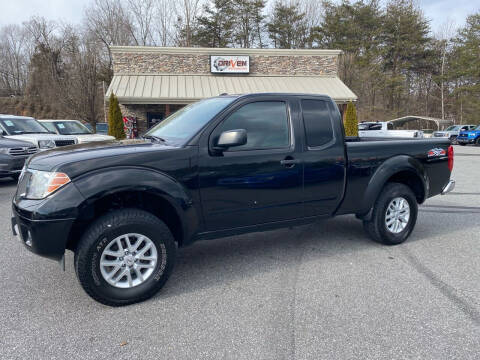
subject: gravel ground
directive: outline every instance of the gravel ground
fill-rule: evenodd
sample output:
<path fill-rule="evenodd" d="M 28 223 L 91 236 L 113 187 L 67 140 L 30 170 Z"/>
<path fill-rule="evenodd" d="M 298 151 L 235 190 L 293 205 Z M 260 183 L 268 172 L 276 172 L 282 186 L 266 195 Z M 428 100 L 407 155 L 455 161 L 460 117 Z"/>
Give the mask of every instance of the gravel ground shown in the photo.
<path fill-rule="evenodd" d="M 10 200 L 16 187 L 12 181 L 0 180 L 0 236 L 3 241 L 0 250 L 0 276 L 2 280 L 0 310 L 0 359 L 335 359 L 478 359 L 480 352 L 480 147 L 456 147 L 454 178 L 458 185 L 452 194 L 431 198 L 421 208 L 416 229 L 408 241 L 401 246 L 387 247 L 371 242 L 363 232 L 361 223 L 352 216 L 345 216 L 308 226 L 201 242 L 180 251 L 176 268 L 165 288 L 154 298 L 143 303 L 121 308 L 110 308 L 94 302 L 82 291 L 75 278 L 71 253 L 66 258 L 66 272 L 61 272 L 58 264 L 31 254 L 10 233 Z"/>

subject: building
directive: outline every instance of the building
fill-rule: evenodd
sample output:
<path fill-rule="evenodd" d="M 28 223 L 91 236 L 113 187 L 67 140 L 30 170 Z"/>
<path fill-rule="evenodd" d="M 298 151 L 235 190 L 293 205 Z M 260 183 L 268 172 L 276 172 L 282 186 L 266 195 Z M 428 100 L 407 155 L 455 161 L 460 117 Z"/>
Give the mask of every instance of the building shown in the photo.
<path fill-rule="evenodd" d="M 148 128 L 183 106 L 196 101 L 224 93 L 235 94 L 258 92 L 288 92 L 326 94 L 333 98 L 341 106 L 350 101 L 356 101 L 357 97 L 337 76 L 339 50 L 293 49 L 188 48 L 111 46 L 114 75 L 106 95 L 108 97 L 113 92 L 118 98 L 123 115 L 136 118 L 139 134 Z"/>

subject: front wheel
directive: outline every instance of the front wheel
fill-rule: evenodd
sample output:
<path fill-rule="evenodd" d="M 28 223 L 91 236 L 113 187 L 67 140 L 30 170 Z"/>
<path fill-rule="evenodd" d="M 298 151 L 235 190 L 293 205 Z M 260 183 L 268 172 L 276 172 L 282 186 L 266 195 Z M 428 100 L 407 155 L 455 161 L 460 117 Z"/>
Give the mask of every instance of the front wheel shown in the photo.
<path fill-rule="evenodd" d="M 375 241 L 387 245 L 396 245 L 405 241 L 411 233 L 416 223 L 418 208 L 416 197 L 409 187 L 400 183 L 388 183 L 383 189 L 374 205 L 371 219 L 363 221 L 365 232 Z"/>
<path fill-rule="evenodd" d="M 83 235 L 75 252 L 75 268 L 78 279 L 82 287 L 92 298 L 101 303 L 112 306 L 119 306 L 135 303 L 148 299 L 161 289 L 166 282 L 174 266 L 176 249 L 174 239 L 168 227 L 159 219 L 150 213 L 136 209 L 123 209 L 113 211 L 101 217 L 92 224 Z"/>
<path fill-rule="evenodd" d="M 476 146 L 480 146 L 480 136 L 478 139 L 477 137 L 475 144 Z"/>

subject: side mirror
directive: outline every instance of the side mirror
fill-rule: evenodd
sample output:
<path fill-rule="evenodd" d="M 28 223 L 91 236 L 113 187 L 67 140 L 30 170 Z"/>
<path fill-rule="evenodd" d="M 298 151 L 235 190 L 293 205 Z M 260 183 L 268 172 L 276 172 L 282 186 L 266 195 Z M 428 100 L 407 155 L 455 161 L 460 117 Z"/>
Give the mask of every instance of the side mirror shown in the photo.
<path fill-rule="evenodd" d="M 214 149 L 217 150 L 222 151 L 232 147 L 244 145 L 247 143 L 247 133 L 245 129 L 237 129 L 235 130 L 231 130 L 222 132 L 219 137 L 216 144 Z"/>

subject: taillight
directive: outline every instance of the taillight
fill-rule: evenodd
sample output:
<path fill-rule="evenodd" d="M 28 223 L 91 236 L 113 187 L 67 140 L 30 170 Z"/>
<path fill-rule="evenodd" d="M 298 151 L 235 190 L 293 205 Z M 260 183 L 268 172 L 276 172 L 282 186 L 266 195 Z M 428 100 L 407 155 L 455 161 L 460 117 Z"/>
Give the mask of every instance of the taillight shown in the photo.
<path fill-rule="evenodd" d="M 449 146 L 448 151 L 448 166 L 450 171 L 454 170 L 453 169 L 454 163 L 454 151 L 453 146 Z"/>

